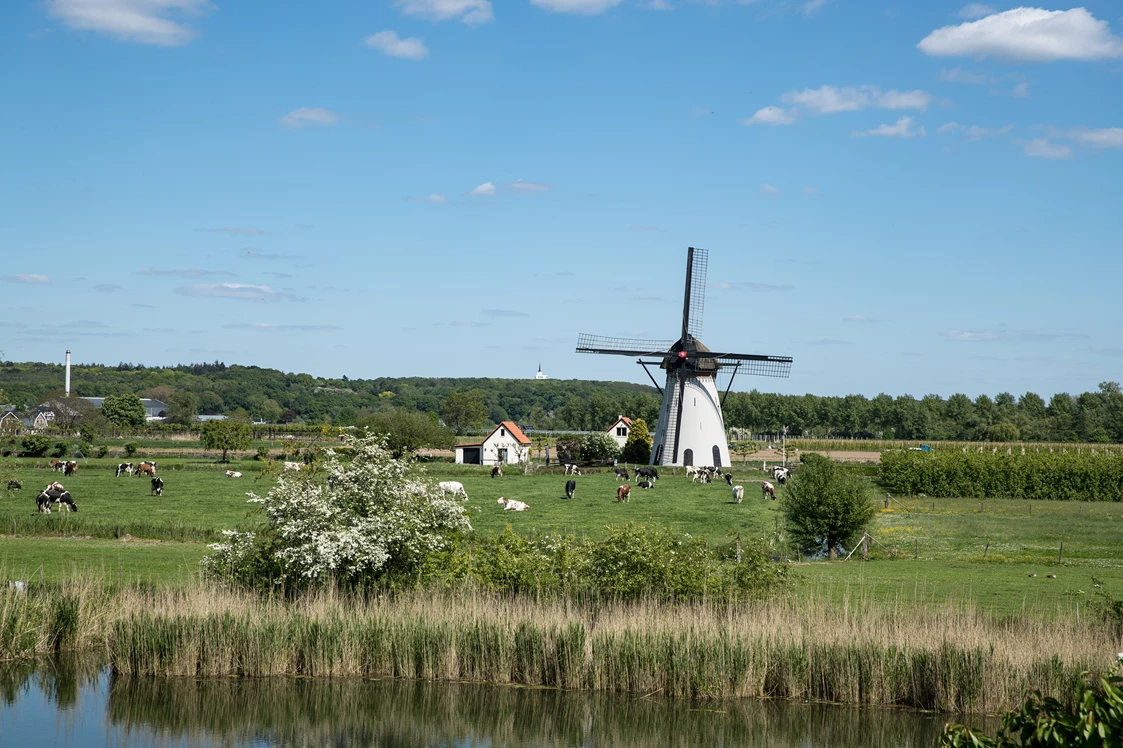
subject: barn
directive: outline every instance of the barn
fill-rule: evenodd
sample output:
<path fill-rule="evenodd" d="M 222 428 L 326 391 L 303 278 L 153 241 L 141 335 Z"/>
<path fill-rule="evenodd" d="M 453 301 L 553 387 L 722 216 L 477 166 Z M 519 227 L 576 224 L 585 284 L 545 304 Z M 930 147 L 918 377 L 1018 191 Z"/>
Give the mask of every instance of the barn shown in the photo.
<path fill-rule="evenodd" d="M 630 418 L 620 415 L 606 431 L 618 444 L 622 448 L 625 446 L 632 427 L 632 421 Z"/>
<path fill-rule="evenodd" d="M 462 464 L 492 465 L 509 464 L 519 464 L 526 461 L 529 457 L 531 441 L 513 421 L 503 421 L 481 442 L 477 443 L 457 445 L 455 449 L 455 463 Z"/>
<path fill-rule="evenodd" d="M 19 434 L 23 427 L 23 421 L 11 409 L 7 409 L 0 416 L 0 433 L 5 434 Z"/>

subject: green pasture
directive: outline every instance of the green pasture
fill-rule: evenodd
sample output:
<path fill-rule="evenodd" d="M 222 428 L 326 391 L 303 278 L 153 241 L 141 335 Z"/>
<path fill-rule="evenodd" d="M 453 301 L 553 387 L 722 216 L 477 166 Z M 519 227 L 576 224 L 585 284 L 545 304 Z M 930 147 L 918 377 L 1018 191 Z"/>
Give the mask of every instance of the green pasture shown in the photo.
<path fill-rule="evenodd" d="M 1123 503 L 1101 502 L 904 498 L 879 511 L 871 532 L 876 541 L 869 562 L 794 560 L 804 583 L 797 594 L 819 595 L 834 601 L 862 597 L 902 603 L 952 599 L 971 600 L 986 608 L 1014 612 L 1024 607 L 1069 609 L 1095 595 L 1093 576 L 1117 597 L 1123 597 Z M 81 569 L 171 582 L 196 570 L 198 561 L 224 528 L 248 528 L 261 520 L 245 493 L 267 493 L 274 480 L 261 462 L 247 461 L 223 465 L 211 460 L 159 459 L 159 472 L 165 481 L 164 497 L 150 496 L 147 478 L 113 477 L 115 462 L 92 460 L 68 479 L 46 469 L 47 459 L 9 461 L 7 468 L 25 487 L 19 494 L 0 490 L 0 567 L 10 579 L 36 572 L 41 563 L 48 579 Z M 745 502 L 737 506 L 725 481 L 704 486 L 665 469 L 651 491 L 633 487 L 629 503 L 616 502 L 617 481 L 609 468 L 578 476 L 574 500 L 564 498 L 565 475 L 558 473 L 526 475 L 516 468 L 493 480 L 488 469 L 436 463 L 425 466 L 433 480 L 458 480 L 466 486 L 469 517 L 475 532 L 498 532 L 508 525 L 524 534 L 570 533 L 591 538 L 602 536 L 606 525 L 633 522 L 662 525 L 724 545 L 740 534 L 745 541 L 760 540 L 777 553 L 786 548 L 778 503 L 762 500 L 759 485 L 764 475 L 758 470 L 734 468 L 735 482 L 745 487 Z M 64 482 L 81 509 L 78 514 L 36 514 L 33 495 L 55 477 Z M 528 512 L 504 512 L 496 501 L 500 496 L 528 503 Z M 228 467 L 242 471 L 243 479 L 227 479 L 224 474 Z M 871 496 L 880 504 L 886 495 L 871 484 Z M 1057 554 L 1064 541 L 1063 565 Z"/>

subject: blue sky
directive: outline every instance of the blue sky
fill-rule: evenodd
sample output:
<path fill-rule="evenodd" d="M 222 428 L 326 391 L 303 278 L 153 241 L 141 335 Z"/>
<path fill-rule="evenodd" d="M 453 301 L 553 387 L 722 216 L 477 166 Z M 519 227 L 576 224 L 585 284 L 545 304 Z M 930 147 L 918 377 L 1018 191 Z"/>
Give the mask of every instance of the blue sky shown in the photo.
<path fill-rule="evenodd" d="M 1121 377 L 1123 245 L 1123 7 L 1113 0 L 1036 8 L 954 3 L 619 0 L 387 0 L 262 3 L 196 0 L 12 0 L 0 8 L 0 211 L 0 348 L 7 359 L 59 361 L 68 347 L 78 361 L 166 364 L 216 359 L 330 376 L 532 376 L 539 363 L 551 377 L 647 380 L 628 359 L 574 354 L 578 332 L 666 338 L 677 336 L 685 247 L 711 251 L 704 341 L 713 348 L 794 356 L 790 381 L 738 379 L 738 387 L 831 394 L 1084 391 Z"/>

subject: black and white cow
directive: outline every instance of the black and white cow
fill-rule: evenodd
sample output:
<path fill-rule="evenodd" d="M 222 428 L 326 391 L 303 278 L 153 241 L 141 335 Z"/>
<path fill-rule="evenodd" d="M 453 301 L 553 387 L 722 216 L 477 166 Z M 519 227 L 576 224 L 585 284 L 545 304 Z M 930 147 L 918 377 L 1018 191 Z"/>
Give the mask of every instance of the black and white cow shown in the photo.
<path fill-rule="evenodd" d="M 58 504 L 60 511 L 64 510 L 77 512 L 78 508 L 68 491 L 45 490 L 38 495 L 36 500 L 39 513 L 51 513 L 51 504 Z"/>
<path fill-rule="evenodd" d="M 646 467 L 642 468 L 637 468 L 635 471 L 637 478 L 642 477 L 651 480 L 658 480 L 659 477 L 657 469 L 653 467 Z"/>
<path fill-rule="evenodd" d="M 63 470 L 64 476 L 69 476 L 73 475 L 78 472 L 79 467 L 77 461 L 68 461 L 64 463 L 64 468 Z"/>
<path fill-rule="evenodd" d="M 150 495 L 154 494 L 161 497 L 163 491 L 164 483 L 161 477 L 155 477 L 151 479 L 151 484 Z"/>
<path fill-rule="evenodd" d="M 731 486 L 733 485 L 732 481 L 733 477 L 731 473 L 725 473 L 724 477 L 728 485 Z"/>
<path fill-rule="evenodd" d="M 565 492 L 568 499 L 572 499 L 574 494 L 576 485 L 576 480 L 571 479 L 566 482 L 565 488 Z"/>
<path fill-rule="evenodd" d="M 119 477 L 123 474 L 132 475 L 134 467 L 132 463 L 119 463 L 116 469 L 115 477 Z"/>
<path fill-rule="evenodd" d="M 629 474 L 626 468 L 622 467 L 615 467 L 615 475 L 617 479 L 621 479 L 626 482 L 630 479 Z"/>
<path fill-rule="evenodd" d="M 649 481 L 640 481 L 635 485 L 642 489 L 651 489 L 654 485 Z"/>
<path fill-rule="evenodd" d="M 7 491 L 17 491 L 22 489 L 22 485 L 18 481 L 14 479 L 10 479 L 7 484 Z"/>

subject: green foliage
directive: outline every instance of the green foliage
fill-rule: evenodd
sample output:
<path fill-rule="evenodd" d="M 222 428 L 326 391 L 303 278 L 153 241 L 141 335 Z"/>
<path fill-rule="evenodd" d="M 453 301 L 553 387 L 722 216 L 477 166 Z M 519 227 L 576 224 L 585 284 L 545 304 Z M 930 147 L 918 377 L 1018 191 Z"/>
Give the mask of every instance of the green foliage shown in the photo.
<path fill-rule="evenodd" d="M 28 457 L 40 457 L 45 456 L 50 446 L 50 439 L 47 435 L 30 435 L 22 438 L 22 455 Z"/>
<path fill-rule="evenodd" d="M 1123 501 L 1123 455 L 1100 453 L 1092 454 L 1091 448 L 1047 452 L 1027 450 L 1026 454 L 984 451 L 937 450 L 929 453 L 896 450 L 883 452 L 881 456 L 881 481 L 892 491 L 902 494 L 924 494 L 941 497 L 1001 497 L 1035 499 L 1113 501 Z"/>
<path fill-rule="evenodd" d="M 268 446 L 259 446 L 254 459 L 260 461 L 267 461 L 270 457 L 270 450 Z"/>
<path fill-rule="evenodd" d="M 784 492 L 781 505 L 787 530 L 802 550 L 812 552 L 825 548 L 833 559 L 840 544 L 848 545 L 864 531 L 877 511 L 870 501 L 870 490 L 866 481 L 859 475 L 822 456 L 809 454 L 802 457 L 801 466 Z"/>
<path fill-rule="evenodd" d="M 653 439 L 650 434 L 645 419 L 637 418 L 633 422 L 621 456 L 625 462 L 636 464 L 646 464 L 650 461 Z"/>
<path fill-rule="evenodd" d="M 372 434 L 384 436 L 388 447 L 396 458 L 423 448 L 451 449 L 455 442 L 454 434 L 447 428 L 442 427 L 426 414 L 398 408 L 390 408 L 357 421 L 356 425 Z"/>
<path fill-rule="evenodd" d="M 109 395 L 103 401 L 100 410 L 101 415 L 120 430 L 136 430 L 142 428 L 146 422 L 146 412 L 140 398 L 135 395 L 126 394 L 117 396 Z"/>
<path fill-rule="evenodd" d="M 139 443 L 135 441 L 131 441 L 124 444 L 123 446 L 126 456 L 131 458 L 135 455 L 139 447 Z"/>
<path fill-rule="evenodd" d="M 1003 717 L 1003 725 L 994 739 L 960 724 L 948 725 L 941 736 L 940 745 L 949 748 L 1123 748 L 1123 678 L 1112 676 L 1098 678 L 1098 683 L 1082 682 L 1074 709 L 1067 709 L 1056 699 L 1042 696 L 1040 692 L 1034 691 L 1019 710 L 1008 712 Z"/>
<path fill-rule="evenodd" d="M 221 462 L 227 462 L 227 452 L 231 450 L 245 450 L 249 448 L 252 436 L 252 430 L 246 422 L 212 420 L 204 422 L 200 429 L 200 440 L 204 449 L 222 452 Z"/>
<path fill-rule="evenodd" d="M 993 425 L 988 428 L 986 432 L 986 440 L 994 442 L 1015 442 L 1021 439 L 1020 431 L 1016 425 L 1008 421 L 1004 421 Z"/>
<path fill-rule="evenodd" d="M 199 397 L 192 392 L 184 390 L 177 390 L 167 397 L 166 423 L 188 425 L 193 425 L 198 422 Z"/>
<path fill-rule="evenodd" d="M 457 433 L 462 433 L 467 430 L 481 426 L 487 421 L 488 413 L 484 393 L 478 390 L 473 390 L 466 392 L 451 392 L 442 402 L 440 408 L 440 414 L 446 425 Z"/>
<path fill-rule="evenodd" d="M 67 456 L 70 446 L 68 441 L 60 441 L 55 444 L 51 454 L 53 457 L 60 458 Z"/>
<path fill-rule="evenodd" d="M 96 454 L 97 458 L 103 458 L 107 456 L 109 452 L 109 447 L 102 444 L 98 449 Z"/>
<path fill-rule="evenodd" d="M 619 444 L 607 433 L 598 431 L 586 435 L 581 439 L 580 448 L 582 459 L 587 460 L 606 460 L 618 458 L 621 452 Z"/>

